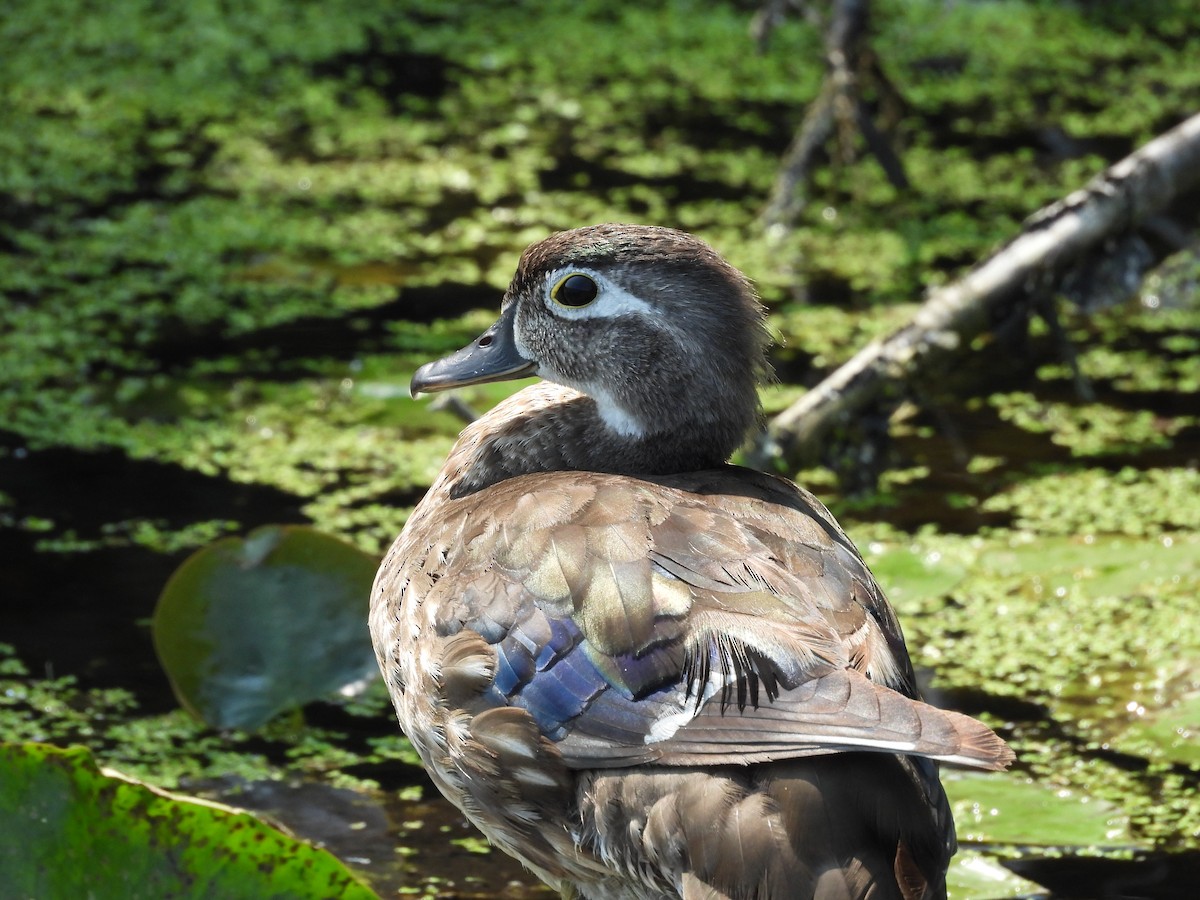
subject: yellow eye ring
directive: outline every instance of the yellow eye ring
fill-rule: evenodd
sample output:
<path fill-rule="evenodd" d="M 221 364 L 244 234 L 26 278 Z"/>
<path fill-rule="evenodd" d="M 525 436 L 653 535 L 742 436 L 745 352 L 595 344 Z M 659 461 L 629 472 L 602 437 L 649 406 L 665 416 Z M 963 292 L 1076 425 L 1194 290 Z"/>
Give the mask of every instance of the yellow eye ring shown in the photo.
<path fill-rule="evenodd" d="M 595 300 L 599 292 L 598 286 L 592 278 L 581 273 L 571 273 L 559 280 L 551 290 L 551 298 L 560 305 L 566 308 L 578 309 L 587 306 Z"/>

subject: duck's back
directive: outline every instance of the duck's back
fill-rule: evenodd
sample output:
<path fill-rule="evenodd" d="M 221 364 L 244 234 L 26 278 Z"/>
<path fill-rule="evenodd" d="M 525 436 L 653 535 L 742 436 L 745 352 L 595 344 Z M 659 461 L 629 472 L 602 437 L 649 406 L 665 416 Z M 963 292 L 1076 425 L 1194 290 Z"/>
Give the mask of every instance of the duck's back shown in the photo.
<path fill-rule="evenodd" d="M 953 828 L 933 763 L 886 754 L 832 751 L 894 750 L 968 762 L 995 756 L 997 741 L 982 725 L 918 702 L 899 625 L 858 553 L 819 501 L 790 483 L 733 466 L 648 480 L 601 473 L 547 472 L 512 478 L 459 498 L 444 497 L 418 510 L 380 569 L 375 596 L 400 598 L 399 608 L 376 605 L 372 625 L 403 725 L 444 791 L 496 841 L 545 874 L 585 885 L 585 896 L 609 896 L 595 879 L 593 857 L 614 859 L 631 877 L 610 896 L 636 896 L 633 885 L 645 885 L 650 897 L 685 877 L 695 891 L 706 883 L 731 896 L 779 897 L 779 886 L 839 882 L 831 896 L 861 896 L 840 882 L 873 883 L 882 864 L 914 882 L 937 881 L 953 848 Z"/>

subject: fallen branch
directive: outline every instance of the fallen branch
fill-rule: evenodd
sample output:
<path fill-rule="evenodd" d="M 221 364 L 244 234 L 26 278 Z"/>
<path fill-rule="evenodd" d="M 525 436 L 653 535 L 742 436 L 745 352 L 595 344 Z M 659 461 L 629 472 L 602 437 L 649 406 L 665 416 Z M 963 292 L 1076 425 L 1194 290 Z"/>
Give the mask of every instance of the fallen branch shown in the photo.
<path fill-rule="evenodd" d="M 886 338 L 871 343 L 786 410 L 775 417 L 749 457 L 752 464 L 762 468 L 780 456 L 793 469 L 816 462 L 826 439 L 834 429 L 869 410 L 898 405 L 906 384 L 928 377 L 967 349 L 974 338 L 989 331 L 1017 299 L 1045 289 L 1087 253 L 1105 241 L 1135 227 L 1200 181 L 1200 115 L 1194 116 L 1105 171 L 1084 188 L 1033 215 L 1017 237 L 955 283 L 932 291 L 910 322 Z"/>

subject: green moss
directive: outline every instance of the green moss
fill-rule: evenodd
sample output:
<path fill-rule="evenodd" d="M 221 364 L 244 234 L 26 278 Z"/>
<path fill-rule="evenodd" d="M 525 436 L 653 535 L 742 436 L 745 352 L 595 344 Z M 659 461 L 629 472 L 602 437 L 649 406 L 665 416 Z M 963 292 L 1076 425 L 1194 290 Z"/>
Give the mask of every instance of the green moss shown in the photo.
<path fill-rule="evenodd" d="M 14 647 L 0 644 L 0 728 L 8 740 L 46 742 L 62 746 L 85 743 L 102 763 L 162 787 L 175 788 L 184 783 L 235 776 L 249 782 L 307 775 L 345 786 L 373 789 L 379 784 L 348 771 L 356 767 L 387 761 L 399 770 L 420 764 L 408 741 L 393 728 L 394 718 L 382 682 L 375 682 L 355 697 L 330 697 L 325 703 L 342 709 L 360 733 L 364 728 L 369 736 L 353 741 L 347 731 L 317 727 L 298 716 L 280 717 L 255 734 L 234 731 L 220 732 L 207 728 L 182 710 L 161 714 L 145 714 L 133 694 L 120 688 L 80 689 L 74 677 L 36 678 L 13 655 Z"/>
<path fill-rule="evenodd" d="M 58 532 L 52 537 L 37 542 L 34 547 L 38 552 L 59 553 L 88 552 L 101 549 L 125 546 L 139 546 L 161 553 L 174 553 L 187 549 L 200 547 L 238 530 L 238 523 L 231 520 L 215 520 L 195 522 L 178 529 L 170 528 L 161 520 L 135 519 L 106 523 L 100 527 L 100 538 L 82 538 L 73 530 Z"/>
<path fill-rule="evenodd" d="M 804 306 L 797 304 L 790 304 L 774 312 L 770 319 L 771 326 L 780 336 L 782 346 L 787 354 L 802 352 L 812 357 L 812 365 L 822 369 L 831 368 L 848 358 L 870 340 L 881 337 L 898 327 L 912 315 L 916 307 L 909 305 L 888 306 L 873 310 L 870 315 L 864 315 L 861 311 L 849 310 L 827 305 Z"/>

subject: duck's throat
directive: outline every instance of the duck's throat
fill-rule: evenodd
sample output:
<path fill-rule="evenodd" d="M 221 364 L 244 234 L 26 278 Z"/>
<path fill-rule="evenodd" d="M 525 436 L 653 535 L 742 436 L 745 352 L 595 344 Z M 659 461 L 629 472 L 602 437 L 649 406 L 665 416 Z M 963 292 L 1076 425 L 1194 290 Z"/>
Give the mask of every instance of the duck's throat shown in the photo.
<path fill-rule="evenodd" d="M 644 421 L 620 404 L 612 397 L 605 393 L 597 393 L 592 397 L 598 417 L 606 430 L 616 437 L 631 440 L 641 440 L 653 433 L 653 425 Z"/>
<path fill-rule="evenodd" d="M 595 399 L 563 386 L 542 382 L 520 392 L 465 428 L 450 455 L 436 487 L 452 496 L 464 496 L 509 478 L 541 472 L 569 470 L 652 476 L 709 468 L 722 464 L 742 434 L 720 437 L 711 423 L 699 423 L 693 428 L 677 426 L 658 431 L 613 403 Z M 733 434 L 739 426 L 731 425 L 724 429 Z"/>

